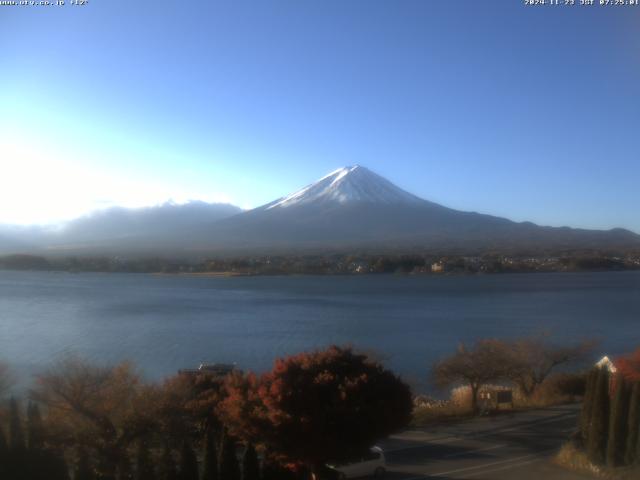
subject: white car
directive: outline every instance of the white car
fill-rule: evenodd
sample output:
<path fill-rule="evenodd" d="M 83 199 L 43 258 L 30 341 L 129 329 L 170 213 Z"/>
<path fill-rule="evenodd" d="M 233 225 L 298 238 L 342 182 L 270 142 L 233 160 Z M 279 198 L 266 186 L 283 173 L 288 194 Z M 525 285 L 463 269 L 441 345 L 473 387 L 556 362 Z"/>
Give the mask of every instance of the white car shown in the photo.
<path fill-rule="evenodd" d="M 336 471 L 339 479 L 346 479 L 366 477 L 382 478 L 386 471 L 386 461 L 383 451 L 378 447 L 372 447 L 367 455 L 358 461 L 352 463 L 341 465 L 329 465 L 329 468 Z"/>

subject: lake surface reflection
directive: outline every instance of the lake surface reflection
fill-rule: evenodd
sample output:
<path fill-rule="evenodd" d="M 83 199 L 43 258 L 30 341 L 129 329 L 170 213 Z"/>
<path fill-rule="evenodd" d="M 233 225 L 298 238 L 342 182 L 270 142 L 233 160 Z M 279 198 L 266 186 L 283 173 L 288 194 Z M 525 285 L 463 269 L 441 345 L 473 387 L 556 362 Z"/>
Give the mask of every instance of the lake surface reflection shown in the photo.
<path fill-rule="evenodd" d="M 429 367 L 442 356 L 453 351 L 459 343 L 486 337 L 515 337 L 548 331 L 561 341 L 596 337 L 602 340 L 597 353 L 619 354 L 640 345 L 640 272 L 496 275 L 435 277 L 378 275 L 341 277 L 305 276 L 223 278 L 124 274 L 81 274 L 0 271 L 0 358 L 7 360 L 22 377 L 47 367 L 61 355 L 70 351 L 98 361 L 115 362 L 126 358 L 135 361 L 149 378 L 160 378 L 181 368 L 197 366 L 201 362 L 236 362 L 241 369 L 267 370 L 277 356 L 333 344 L 351 343 L 362 349 L 376 351 L 387 364 L 423 391 L 427 386 Z"/>

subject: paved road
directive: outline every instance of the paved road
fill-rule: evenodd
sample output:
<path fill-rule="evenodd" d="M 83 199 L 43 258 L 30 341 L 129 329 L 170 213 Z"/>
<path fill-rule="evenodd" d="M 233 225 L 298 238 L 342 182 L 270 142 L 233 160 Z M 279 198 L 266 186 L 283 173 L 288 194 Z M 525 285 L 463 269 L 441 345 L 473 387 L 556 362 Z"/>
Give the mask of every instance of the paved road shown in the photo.
<path fill-rule="evenodd" d="M 579 406 L 570 405 L 491 417 L 484 417 L 449 426 L 410 430 L 394 436 L 381 444 L 387 455 L 388 480 L 456 479 L 500 480 L 583 480 L 591 477 L 566 471 L 550 463 L 550 459 L 576 428 Z"/>

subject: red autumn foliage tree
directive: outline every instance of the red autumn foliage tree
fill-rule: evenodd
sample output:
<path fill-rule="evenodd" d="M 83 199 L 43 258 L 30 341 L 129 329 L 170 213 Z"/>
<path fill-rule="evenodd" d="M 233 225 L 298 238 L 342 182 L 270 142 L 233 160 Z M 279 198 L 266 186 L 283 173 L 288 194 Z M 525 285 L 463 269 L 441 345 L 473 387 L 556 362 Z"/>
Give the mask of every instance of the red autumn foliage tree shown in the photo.
<path fill-rule="evenodd" d="M 227 377 L 225 387 L 227 396 L 219 405 L 218 410 L 223 422 L 234 436 L 258 444 L 262 443 L 262 433 L 269 428 L 269 423 L 264 406 L 259 395 L 259 378 L 253 373 L 243 374 L 239 372 L 234 372 Z"/>
<path fill-rule="evenodd" d="M 281 462 L 302 465 L 315 473 L 330 461 L 347 461 L 362 454 L 377 441 L 404 427 L 409 422 L 412 409 L 412 399 L 409 387 L 396 376 L 381 365 L 350 349 L 333 346 L 325 350 L 300 354 L 277 360 L 272 371 L 259 378 L 251 375 L 246 377 L 234 376 L 227 381 L 228 396 L 221 404 L 221 417 L 237 436 L 264 446 L 270 454 L 277 456 Z"/>
<path fill-rule="evenodd" d="M 627 382 L 632 383 L 640 381 L 640 347 L 632 353 L 615 360 L 615 365 L 618 371 L 624 378 Z"/>
<path fill-rule="evenodd" d="M 225 393 L 224 382 L 220 377 L 204 373 L 196 374 L 181 374 L 168 378 L 161 387 L 156 389 L 156 400 L 161 430 L 170 436 L 177 438 L 181 443 L 184 438 L 205 432 L 210 429 L 219 429 L 219 423 L 215 408 Z"/>

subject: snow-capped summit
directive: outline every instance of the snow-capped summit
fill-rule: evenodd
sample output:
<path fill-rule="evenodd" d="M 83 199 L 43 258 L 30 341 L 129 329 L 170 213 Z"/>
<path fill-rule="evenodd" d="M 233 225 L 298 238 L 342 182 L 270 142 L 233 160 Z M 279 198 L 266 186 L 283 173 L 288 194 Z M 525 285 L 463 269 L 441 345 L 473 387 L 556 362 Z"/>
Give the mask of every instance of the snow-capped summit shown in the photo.
<path fill-rule="evenodd" d="M 262 207 L 262 209 L 267 210 L 297 206 L 314 203 L 315 204 L 335 203 L 342 204 L 353 203 L 384 204 L 388 205 L 399 204 L 415 204 L 423 202 L 423 200 L 401 189 L 382 177 L 362 166 L 357 165 L 339 168 L 314 183 Z"/>

